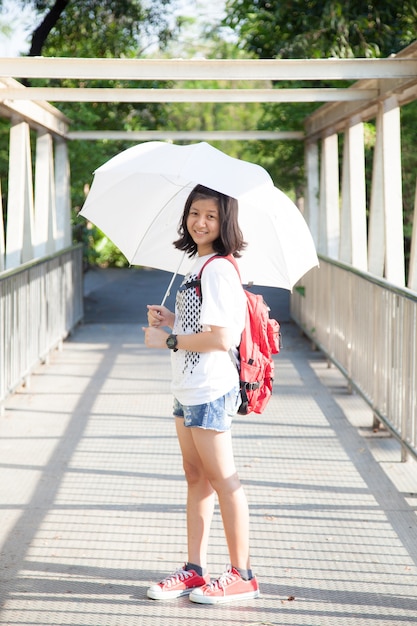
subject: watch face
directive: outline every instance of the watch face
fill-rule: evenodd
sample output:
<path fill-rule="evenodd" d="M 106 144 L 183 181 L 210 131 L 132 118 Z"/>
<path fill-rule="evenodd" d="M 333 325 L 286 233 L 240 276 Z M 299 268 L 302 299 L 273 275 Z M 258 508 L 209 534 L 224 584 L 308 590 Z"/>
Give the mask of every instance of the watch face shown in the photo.
<path fill-rule="evenodd" d="M 177 343 L 177 339 L 176 336 L 172 335 L 170 335 L 167 339 L 166 343 L 167 343 L 168 348 L 172 349 L 176 347 Z"/>

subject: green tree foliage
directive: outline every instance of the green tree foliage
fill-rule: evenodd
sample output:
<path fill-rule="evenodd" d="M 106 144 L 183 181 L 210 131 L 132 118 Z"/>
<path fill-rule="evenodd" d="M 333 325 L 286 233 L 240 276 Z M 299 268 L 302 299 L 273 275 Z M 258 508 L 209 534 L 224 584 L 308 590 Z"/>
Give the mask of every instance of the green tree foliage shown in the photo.
<path fill-rule="evenodd" d="M 362 57 L 383 57 L 397 52 L 415 39 L 417 23 L 417 8 L 415 0 L 367 0 L 294 0 L 290 2 L 261 0 L 227 0 L 227 16 L 224 23 L 233 29 L 238 36 L 240 45 L 258 58 L 308 58 L 335 57 L 339 58 Z"/>
<path fill-rule="evenodd" d="M 417 140 L 417 101 L 414 101 L 401 108 L 401 123 L 402 135 L 401 139 L 403 186 L 404 220 L 405 241 L 406 253 L 408 254 L 410 250 L 412 233 L 415 195 L 416 191 L 417 159 L 417 155 L 415 147 Z"/>
<path fill-rule="evenodd" d="M 57 21 L 48 33 L 41 50 L 44 56 L 51 56 L 53 49 L 59 56 L 82 57 L 94 56 L 100 58 L 107 57 L 140 56 L 150 43 L 155 43 L 163 50 L 173 33 L 167 19 L 167 8 L 172 0 L 154 0 L 150 3 L 139 0 L 85 0 L 60 0 L 42 2 L 38 0 L 35 3 L 39 11 L 43 5 L 50 8 L 42 23 L 35 29 L 32 39 L 32 48 L 36 35 L 58 4 L 64 5 Z"/>
<path fill-rule="evenodd" d="M 46 55 L 44 45 L 51 45 L 51 36 L 66 25 L 68 50 L 71 48 L 70 39 L 72 43 L 72 56 L 81 56 L 79 52 L 83 37 L 94 39 L 90 44 L 97 49 L 97 56 L 117 56 L 127 54 L 126 46 L 137 54 L 140 49 L 140 42 L 147 40 L 146 46 L 152 42 L 162 48 L 166 46 L 172 35 L 172 29 L 167 18 L 169 14 L 169 6 L 176 0 L 153 0 L 149 2 L 141 0 L 16 0 L 14 1 L 23 8 L 32 8 L 35 19 L 35 27 L 30 36 L 31 45 L 28 56 Z M 5 3 L 0 0 L 0 10 Z M 0 26 L 3 30 L 7 25 L 2 26 L 0 21 Z"/>
<path fill-rule="evenodd" d="M 13 26 L 9 23 L 1 16 L 0 17 L 0 35 L 9 38 L 12 36 L 13 32 Z"/>
<path fill-rule="evenodd" d="M 238 47 L 244 49 L 255 58 L 320 58 L 385 57 L 397 52 L 412 42 L 417 38 L 417 5 L 415 0 L 406 0 L 400 3 L 396 0 L 346 0 L 294 0 L 290 2 L 261 0 L 227 0 L 224 24 L 235 31 L 238 41 Z M 264 142 L 253 146 L 253 157 L 257 156 L 263 166 L 268 167 L 277 185 L 297 197 L 302 191 L 304 182 L 303 163 L 303 145 L 299 142 L 287 142 L 273 143 Z M 417 117 L 417 109 L 410 105 L 403 113 L 404 203 L 406 224 L 410 224 L 410 215 L 414 202 L 415 168 L 412 161 L 415 150 L 415 132 Z M 320 105 L 316 103 L 305 104 L 291 103 L 266 106 L 259 126 L 266 130 L 302 130 L 305 117 Z M 366 145 L 368 170 L 372 162 L 373 133 L 370 124 L 365 135 L 370 141 Z M 286 83 L 280 82 L 276 87 L 298 87 L 307 85 L 300 82 Z M 340 86 L 340 82 L 330 83 L 320 82 L 321 86 Z M 366 177 L 371 178 L 369 170 Z"/>

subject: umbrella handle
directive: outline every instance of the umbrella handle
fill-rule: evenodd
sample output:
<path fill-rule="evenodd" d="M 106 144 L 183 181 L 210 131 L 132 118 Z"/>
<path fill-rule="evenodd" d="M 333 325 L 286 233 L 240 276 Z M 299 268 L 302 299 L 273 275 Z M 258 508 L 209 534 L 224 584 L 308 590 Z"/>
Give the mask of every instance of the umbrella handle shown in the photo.
<path fill-rule="evenodd" d="M 170 291 L 173 283 L 177 275 L 177 271 L 176 273 L 174 273 L 171 279 L 167 289 L 163 298 L 161 302 L 161 306 L 164 306 L 165 303 L 170 294 Z"/>
<path fill-rule="evenodd" d="M 175 279 L 179 272 L 179 270 L 184 259 L 186 253 L 184 251 L 184 253 L 176 270 L 171 279 L 167 289 L 161 303 L 162 307 L 165 303 L 167 298 L 169 297 L 171 288 Z"/>

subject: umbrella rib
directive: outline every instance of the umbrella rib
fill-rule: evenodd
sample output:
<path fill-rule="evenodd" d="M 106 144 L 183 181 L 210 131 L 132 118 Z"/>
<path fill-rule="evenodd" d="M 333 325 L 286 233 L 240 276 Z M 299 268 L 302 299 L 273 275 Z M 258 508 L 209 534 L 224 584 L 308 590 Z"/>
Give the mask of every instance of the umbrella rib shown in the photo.
<path fill-rule="evenodd" d="M 132 256 L 132 261 L 137 253 L 144 240 L 155 222 L 159 217 L 162 213 L 167 205 L 186 187 L 189 183 L 187 185 L 181 186 L 175 194 L 163 205 L 147 228 L 140 240 Z"/>
<path fill-rule="evenodd" d="M 178 190 L 176 194 L 165 203 L 152 221 L 149 225 L 141 239 L 136 249 L 132 258 L 136 255 L 142 243 L 150 229 L 158 218 L 161 215 L 168 203 L 172 201 L 184 188 L 182 185 Z M 179 263 L 177 268 L 171 279 L 167 289 L 161 303 L 161 307 L 165 304 L 166 300 L 169 296 L 172 285 L 178 273 L 184 259 L 187 253 L 184 252 Z M 184 186 L 185 187 L 189 185 L 191 181 Z"/>

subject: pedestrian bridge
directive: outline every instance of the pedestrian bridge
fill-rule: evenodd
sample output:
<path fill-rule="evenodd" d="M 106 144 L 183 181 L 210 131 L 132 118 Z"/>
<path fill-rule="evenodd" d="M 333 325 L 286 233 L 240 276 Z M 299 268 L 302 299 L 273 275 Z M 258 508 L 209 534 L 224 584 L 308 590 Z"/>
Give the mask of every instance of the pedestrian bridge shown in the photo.
<path fill-rule="evenodd" d="M 291 313 L 294 320 L 346 378 L 347 384 L 369 403 L 376 423 L 383 424 L 402 443 L 403 457 L 417 450 L 417 348 L 416 325 L 417 269 L 417 219 L 414 223 L 410 255 L 405 260 L 401 168 L 401 108 L 417 98 L 417 43 L 388 59 L 268 60 L 166 60 L 27 58 L 2 59 L 0 74 L 0 115 L 9 120 L 9 179 L 0 182 L 7 191 L 0 217 L 0 404 L 23 383 L 27 383 L 33 369 L 48 356 L 83 318 L 82 293 L 82 257 L 80 248 L 72 245 L 70 213 L 68 142 L 127 137 L 118 130 L 102 132 L 71 131 L 70 121 L 46 101 L 140 101 L 239 102 L 320 101 L 325 103 L 306 119 L 304 132 L 171 132 L 162 131 L 129 133 L 132 142 L 150 139 L 188 140 L 238 138 L 271 141 L 304 141 L 306 182 L 302 208 L 320 255 L 320 268 L 307 273 L 291 295 Z M 78 89 L 24 87 L 17 78 L 56 78 L 62 76 L 82 79 L 112 77 L 124 80 L 168 79 L 182 85 L 184 80 L 228 80 L 229 89 Z M 347 88 L 264 89 L 265 83 L 286 80 L 356 80 Z M 368 189 L 365 182 L 364 124 L 371 119 L 376 125 L 372 180 Z M 243 81 L 262 81 L 262 88 L 236 88 Z"/>
<path fill-rule="evenodd" d="M 90 59 L 2 59 L 0 65 L 1 115 L 10 121 L 8 179 L 0 182 L 7 192 L 0 215 L 0 438 L 2 571 L 0 624 L 58 624 L 141 624 L 176 623 L 183 618 L 192 623 L 281 624 L 314 626 L 412 623 L 416 613 L 415 462 L 397 463 L 417 454 L 417 222 L 415 218 L 410 256 L 405 260 L 401 171 L 401 108 L 417 98 L 417 44 L 388 59 L 253 61 L 209 61 Z M 96 323 L 80 324 L 101 288 L 96 286 L 86 294 L 81 247 L 72 245 L 70 215 L 68 142 L 124 137 L 118 130 L 101 133 L 71 131 L 70 122 L 47 101 L 79 100 L 106 101 L 125 98 L 134 101 L 320 101 L 326 103 L 306 120 L 304 132 L 131 133 L 128 139 L 210 140 L 231 138 L 304 141 L 306 181 L 303 210 L 319 252 L 320 267 L 309 272 L 294 289 L 287 306 L 293 323 L 285 323 L 286 344 L 277 364 L 276 392 L 266 415 L 256 421 L 239 420 L 238 457 L 255 515 L 254 560 L 262 566 L 265 600 L 258 606 L 193 613 L 185 602 L 161 608 L 144 600 L 146 585 L 174 562 L 182 548 L 183 499 L 178 455 L 171 429 L 167 355 L 149 356 L 138 335 L 143 306 L 150 296 L 147 272 L 133 269 L 123 276 L 134 276 L 140 297 L 137 320 L 108 320 L 93 306 Z M 350 80 L 352 86 L 335 89 L 106 90 L 23 87 L 17 78 L 62 77 L 132 80 L 227 80 L 234 84 L 242 80 Z M 369 119 L 376 122 L 372 182 L 365 185 L 364 126 Z M 104 308 L 122 300 L 112 291 L 102 302 Z M 214 557 L 214 567 L 224 567 L 224 546 Z M 100 273 L 105 284 L 113 274 Z M 280 307 L 272 312 L 287 319 Z"/>

